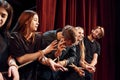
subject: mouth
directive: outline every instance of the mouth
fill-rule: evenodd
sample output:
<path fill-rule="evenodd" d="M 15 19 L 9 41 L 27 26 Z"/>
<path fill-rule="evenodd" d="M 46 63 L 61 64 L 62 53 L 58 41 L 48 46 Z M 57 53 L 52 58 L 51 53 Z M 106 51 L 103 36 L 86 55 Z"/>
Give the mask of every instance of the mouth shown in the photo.
<path fill-rule="evenodd" d="M 0 21 L 0 25 L 2 25 L 2 21 Z"/>

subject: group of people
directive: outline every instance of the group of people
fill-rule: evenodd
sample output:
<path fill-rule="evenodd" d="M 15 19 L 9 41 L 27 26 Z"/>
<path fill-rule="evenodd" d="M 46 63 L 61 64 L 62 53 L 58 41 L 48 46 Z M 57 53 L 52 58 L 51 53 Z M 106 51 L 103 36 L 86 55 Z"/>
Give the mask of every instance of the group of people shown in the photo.
<path fill-rule="evenodd" d="M 37 30 L 39 24 L 39 20 L 38 15 L 35 11 L 31 10 L 27 10 L 23 11 L 17 21 L 15 26 L 11 32 L 9 31 L 9 27 L 11 26 L 13 11 L 12 7 L 11 6 L 8 2 L 4 0 L 0 0 L 0 80 L 75 80 L 93 80 L 93 74 L 96 70 L 95 64 L 96 65 L 97 63 L 98 55 L 100 55 L 100 44 L 95 40 L 102 38 L 104 35 L 104 28 L 100 26 L 98 26 L 94 29 L 92 29 L 90 34 L 88 36 L 84 37 L 84 29 L 81 27 L 75 27 L 70 25 L 66 25 L 63 29 L 59 29 L 47 31 L 41 35 Z"/>

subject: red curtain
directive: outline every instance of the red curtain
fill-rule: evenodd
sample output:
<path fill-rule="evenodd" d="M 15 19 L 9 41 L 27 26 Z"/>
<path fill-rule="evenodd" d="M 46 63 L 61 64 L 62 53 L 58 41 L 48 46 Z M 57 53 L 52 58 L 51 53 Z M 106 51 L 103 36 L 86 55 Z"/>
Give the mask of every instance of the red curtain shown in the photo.
<path fill-rule="evenodd" d="M 115 65 L 114 61 L 115 53 L 115 16 L 115 8 L 114 0 L 36 0 L 37 8 L 37 13 L 38 11 L 40 25 L 39 26 L 38 31 L 44 32 L 50 30 L 59 28 L 63 28 L 67 24 L 75 26 L 81 26 L 83 27 L 85 31 L 85 35 L 89 34 L 92 28 L 93 28 L 98 25 L 103 26 L 105 29 L 105 37 L 100 40 L 99 40 L 101 47 L 101 54 L 98 59 L 98 63 L 96 67 L 97 68 L 95 74 L 94 72 L 94 76 L 95 80 L 115 80 Z"/>

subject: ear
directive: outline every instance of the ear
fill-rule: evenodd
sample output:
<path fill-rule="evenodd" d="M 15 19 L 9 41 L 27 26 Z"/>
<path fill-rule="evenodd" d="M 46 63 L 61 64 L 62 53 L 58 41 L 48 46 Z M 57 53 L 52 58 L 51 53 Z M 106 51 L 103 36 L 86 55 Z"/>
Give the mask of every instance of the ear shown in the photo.
<path fill-rule="evenodd" d="M 91 32 L 95 31 L 94 30 L 93 28 Z"/>

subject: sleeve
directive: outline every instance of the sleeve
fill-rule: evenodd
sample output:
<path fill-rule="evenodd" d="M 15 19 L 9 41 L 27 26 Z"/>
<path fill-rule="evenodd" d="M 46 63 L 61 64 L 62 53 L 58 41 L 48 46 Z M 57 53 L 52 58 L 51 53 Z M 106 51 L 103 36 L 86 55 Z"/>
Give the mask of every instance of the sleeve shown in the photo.
<path fill-rule="evenodd" d="M 10 43 L 9 45 L 10 55 L 12 55 L 14 57 L 19 57 L 25 54 L 22 53 L 25 53 L 24 49 L 22 47 L 18 38 L 14 36 L 12 36 L 14 37 L 9 39 Z"/>
<path fill-rule="evenodd" d="M 68 51 L 64 51 L 61 56 L 63 60 L 66 59 L 67 61 L 67 66 L 73 63 L 75 64 L 77 56 L 76 53 L 76 47 L 74 46 L 72 47 L 70 47 Z"/>
<path fill-rule="evenodd" d="M 96 44 L 96 48 L 97 48 L 95 52 L 96 53 L 99 55 L 100 55 L 100 52 L 101 48 L 99 43 L 97 41 Z"/>

